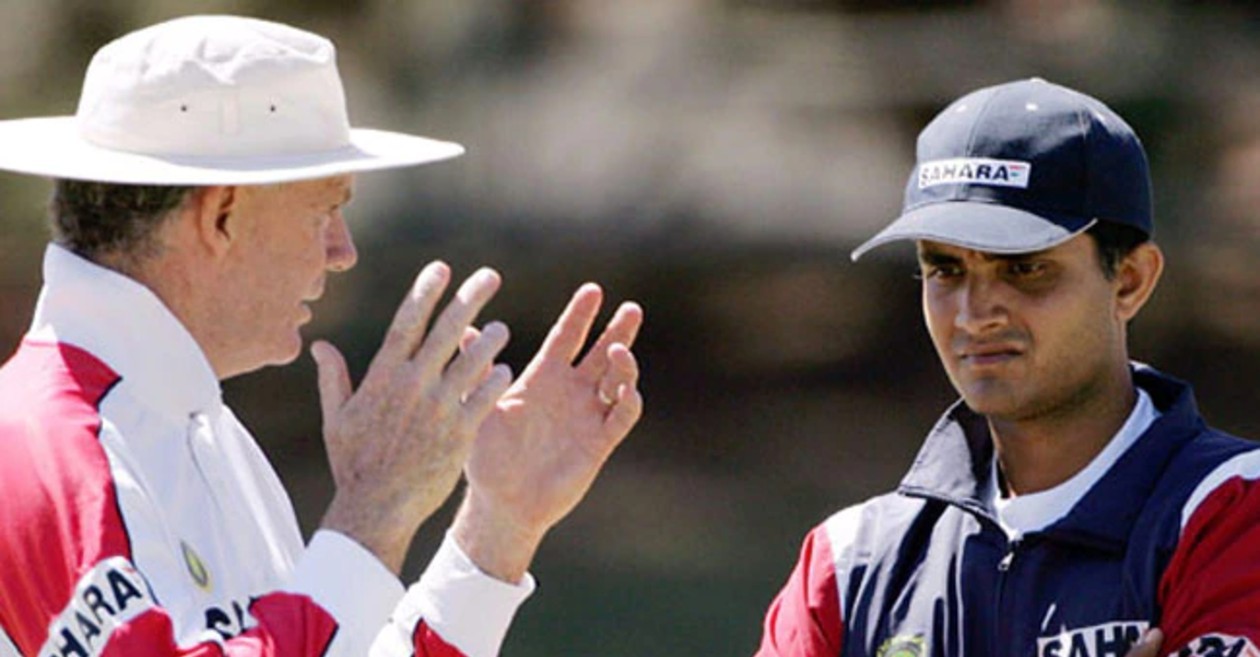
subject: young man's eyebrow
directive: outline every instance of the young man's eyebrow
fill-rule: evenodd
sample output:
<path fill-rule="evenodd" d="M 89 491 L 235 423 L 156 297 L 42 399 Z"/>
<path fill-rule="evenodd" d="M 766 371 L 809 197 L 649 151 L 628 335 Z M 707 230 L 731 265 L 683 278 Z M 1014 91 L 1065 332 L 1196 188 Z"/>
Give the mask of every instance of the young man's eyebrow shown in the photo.
<path fill-rule="evenodd" d="M 961 261 L 962 257 L 937 250 L 931 247 L 919 247 L 918 258 L 923 264 L 936 265 L 957 263 Z M 999 253 L 977 252 L 981 260 L 989 261 L 1018 262 L 1043 256 L 1049 250 L 1040 250 L 1031 252 L 1017 253 Z"/>
<path fill-rule="evenodd" d="M 961 261 L 960 257 L 936 250 L 929 247 L 921 247 L 918 252 L 918 258 L 920 263 L 928 265 L 937 265 L 954 264 Z"/>
<path fill-rule="evenodd" d="M 1048 250 L 1038 250 L 1040 251 L 1006 254 L 983 254 L 984 258 L 990 260 L 997 260 L 1007 262 L 1013 262 L 1024 261 L 1040 257 L 1046 254 Z"/>

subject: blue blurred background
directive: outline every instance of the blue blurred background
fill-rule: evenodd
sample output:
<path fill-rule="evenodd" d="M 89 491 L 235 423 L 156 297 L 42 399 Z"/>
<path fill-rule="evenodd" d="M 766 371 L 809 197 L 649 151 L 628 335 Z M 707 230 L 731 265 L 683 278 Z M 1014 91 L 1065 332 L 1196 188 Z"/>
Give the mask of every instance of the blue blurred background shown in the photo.
<path fill-rule="evenodd" d="M 639 346 L 647 413 L 582 506 L 550 536 L 534 567 L 541 591 L 523 608 L 504 655 L 739 655 L 754 652 L 765 607 L 788 574 L 803 534 L 830 512 L 896 485 L 934 418 L 954 397 L 922 330 L 911 249 L 895 249 L 853 266 L 847 252 L 897 213 L 919 128 L 949 100 L 977 87 L 1035 74 L 1102 98 L 1131 122 L 1147 144 L 1156 179 L 1157 238 L 1170 257 L 1166 278 L 1133 330 L 1133 356 L 1197 383 L 1201 406 L 1214 424 L 1243 435 L 1260 436 L 1260 82 L 1260 13 L 1251 2 L 798 0 L 6 0 L 0 7 L 0 117 L 73 113 L 84 66 L 97 46 L 136 27 L 186 13 L 240 13 L 292 23 L 334 39 L 355 124 L 412 131 L 463 142 L 470 152 L 452 163 L 361 176 L 350 218 L 360 247 L 360 267 L 334 279 L 308 333 L 340 344 L 361 374 L 410 278 L 427 261 L 441 256 L 463 276 L 485 263 L 503 272 L 506 285 L 487 313 L 514 328 L 507 359 L 519 372 L 571 291 L 585 279 L 603 282 L 612 300 L 637 299 L 649 318 Z M 228 382 L 225 394 L 265 447 L 294 496 L 305 531 L 315 527 L 332 490 L 320 438 L 314 367 L 303 360 Z M 4 173 L 0 178 L 0 353 L 9 354 L 27 325 L 39 284 L 47 182 Z M 406 573 L 417 575 L 450 519 L 451 504 L 417 538 Z"/>

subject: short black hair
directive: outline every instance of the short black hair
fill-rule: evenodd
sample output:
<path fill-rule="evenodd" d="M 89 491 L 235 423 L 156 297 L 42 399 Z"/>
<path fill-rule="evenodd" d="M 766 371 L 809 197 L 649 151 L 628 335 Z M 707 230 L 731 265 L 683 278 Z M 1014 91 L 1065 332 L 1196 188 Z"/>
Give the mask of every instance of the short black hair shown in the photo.
<path fill-rule="evenodd" d="M 158 246 L 154 238 L 155 230 L 172 211 L 182 206 L 194 188 L 185 186 L 138 185 L 59 179 L 54 181 L 53 193 L 49 204 L 49 223 L 56 243 L 85 258 L 98 262 L 103 256 L 110 255 L 133 261 L 154 254 Z"/>
<path fill-rule="evenodd" d="M 1120 263 L 1140 245 L 1149 241 L 1150 237 L 1147 233 L 1133 226 L 1103 220 L 1099 220 L 1085 232 L 1094 239 L 1103 273 L 1109 279 L 1113 278 L 1118 271 Z"/>

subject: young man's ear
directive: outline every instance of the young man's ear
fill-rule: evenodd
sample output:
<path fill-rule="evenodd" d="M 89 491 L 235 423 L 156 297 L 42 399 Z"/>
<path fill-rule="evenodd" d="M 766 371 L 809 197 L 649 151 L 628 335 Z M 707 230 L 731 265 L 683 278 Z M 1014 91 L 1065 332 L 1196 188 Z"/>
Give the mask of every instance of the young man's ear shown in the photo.
<path fill-rule="evenodd" d="M 235 221 L 233 213 L 236 208 L 240 188 L 233 186 L 206 186 L 197 189 L 189 203 L 199 244 L 213 255 L 220 256 L 228 251 L 236 237 L 239 227 Z"/>
<path fill-rule="evenodd" d="M 1156 244 L 1148 241 L 1139 245 L 1119 263 L 1114 279 L 1116 287 L 1116 309 L 1119 318 L 1126 322 L 1136 316 L 1152 294 L 1162 273 L 1164 262 L 1162 252 Z"/>

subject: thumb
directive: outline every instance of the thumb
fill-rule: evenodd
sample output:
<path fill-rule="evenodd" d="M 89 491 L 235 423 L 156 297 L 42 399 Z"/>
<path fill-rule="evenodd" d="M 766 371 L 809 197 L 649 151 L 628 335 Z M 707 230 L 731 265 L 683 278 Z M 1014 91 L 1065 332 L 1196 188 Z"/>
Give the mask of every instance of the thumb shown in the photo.
<path fill-rule="evenodd" d="M 311 354 L 317 366 L 318 386 L 322 413 L 325 426 L 329 425 L 353 392 L 347 364 L 341 352 L 329 342 L 321 340 L 313 343 L 311 347 Z"/>
<path fill-rule="evenodd" d="M 1140 639 L 1130 650 L 1125 657 L 1157 657 L 1164 637 L 1161 631 L 1156 628 L 1150 628 L 1142 635 Z"/>

